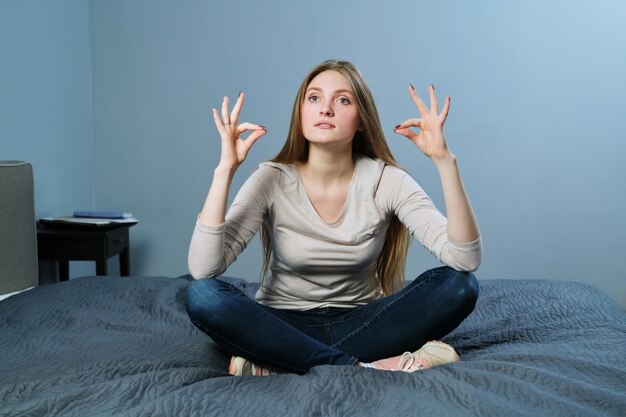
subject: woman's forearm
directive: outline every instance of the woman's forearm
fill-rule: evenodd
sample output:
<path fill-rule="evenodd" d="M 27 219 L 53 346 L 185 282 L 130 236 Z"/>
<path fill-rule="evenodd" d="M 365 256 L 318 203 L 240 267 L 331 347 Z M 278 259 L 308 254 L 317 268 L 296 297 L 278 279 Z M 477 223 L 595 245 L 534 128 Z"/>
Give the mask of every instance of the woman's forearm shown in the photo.
<path fill-rule="evenodd" d="M 236 169 L 224 168 L 218 166 L 215 170 L 212 182 L 199 219 L 202 224 L 209 226 L 218 226 L 224 224 L 227 207 L 228 198 L 230 187 Z"/>
<path fill-rule="evenodd" d="M 464 243 L 472 242 L 480 237 L 479 228 L 472 208 L 463 185 L 458 168 L 456 157 L 450 154 L 450 157 L 437 160 L 434 161 L 440 175 L 444 196 L 448 221 L 447 228 L 448 237 L 455 242 Z"/>

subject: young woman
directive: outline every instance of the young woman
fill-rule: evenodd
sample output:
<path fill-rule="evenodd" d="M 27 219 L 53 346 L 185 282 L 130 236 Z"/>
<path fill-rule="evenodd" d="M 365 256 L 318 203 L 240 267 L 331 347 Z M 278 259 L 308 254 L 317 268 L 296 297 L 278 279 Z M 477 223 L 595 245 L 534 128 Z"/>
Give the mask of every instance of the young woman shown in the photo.
<path fill-rule="evenodd" d="M 442 129 L 450 108 L 449 96 L 440 110 L 434 87 L 430 85 L 430 109 L 424 104 L 411 84 L 408 91 L 421 116 L 398 124 L 393 131 L 405 137 L 434 162 L 442 181 L 447 217 L 441 214 L 418 184 L 397 165 L 386 143 L 371 93 L 358 70 L 350 62 L 331 60 L 318 65 L 306 76 L 296 96 L 288 137 L 280 153 L 270 162 L 262 163 L 243 185 L 230 208 L 226 209 L 232 178 L 253 144 L 267 132 L 262 125 L 238 122 L 245 97 L 241 92 L 230 112 L 228 97 L 224 97 L 220 112 L 213 108 L 215 123 L 221 138 L 221 155 L 206 201 L 197 221 L 189 249 L 189 270 L 195 279 L 187 290 L 186 307 L 192 322 L 232 356 L 229 372 L 235 375 L 266 375 L 279 370 L 303 374 L 318 364 L 356 365 L 385 370 L 413 371 L 460 360 L 452 346 L 437 341 L 458 326 L 473 310 L 478 294 L 478 284 L 472 272 L 480 266 L 482 246 L 478 227 L 460 177 L 455 157 L 447 147 Z M 260 229 L 265 253 L 263 279 L 254 301 L 227 283 L 214 278 L 223 273 Z M 403 289 L 404 267 L 410 238 L 418 239 L 444 266 L 424 272 Z M 246 140 L 240 135 L 250 132 Z"/>

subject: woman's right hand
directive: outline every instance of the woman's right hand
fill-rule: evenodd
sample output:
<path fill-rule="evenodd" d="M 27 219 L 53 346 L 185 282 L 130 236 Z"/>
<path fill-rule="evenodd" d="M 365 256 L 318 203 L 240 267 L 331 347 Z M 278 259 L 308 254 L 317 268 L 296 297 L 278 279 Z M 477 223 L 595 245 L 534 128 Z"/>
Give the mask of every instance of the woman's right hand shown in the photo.
<path fill-rule="evenodd" d="M 244 94 L 240 93 L 232 110 L 229 115 L 228 106 L 229 101 L 228 97 L 224 97 L 221 110 L 221 114 L 214 108 L 212 109 L 215 122 L 218 131 L 221 137 L 221 158 L 218 167 L 230 171 L 235 171 L 244 160 L 253 144 L 262 136 L 267 132 L 266 128 L 260 125 L 248 123 L 237 124 L 244 100 Z M 249 130 L 253 132 L 245 139 L 240 136 Z"/>

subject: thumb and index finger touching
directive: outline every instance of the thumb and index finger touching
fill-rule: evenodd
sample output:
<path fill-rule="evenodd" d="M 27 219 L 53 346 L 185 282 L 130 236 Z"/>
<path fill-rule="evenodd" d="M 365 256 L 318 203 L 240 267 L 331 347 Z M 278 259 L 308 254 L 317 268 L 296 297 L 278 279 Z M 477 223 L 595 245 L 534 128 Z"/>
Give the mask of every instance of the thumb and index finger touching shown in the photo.
<path fill-rule="evenodd" d="M 426 105 L 416 92 L 413 85 L 409 84 L 408 90 L 412 100 L 420 114 L 421 118 L 411 118 L 396 126 L 394 130 L 397 133 L 410 139 L 412 139 L 416 134 L 408 128 L 412 127 L 422 129 L 430 125 L 433 117 L 439 119 L 437 124 L 443 126 L 449 112 L 451 99 L 448 95 L 445 100 L 440 113 L 439 110 L 439 105 L 435 90 L 434 85 L 430 84 L 429 88 L 430 104 L 430 109 Z M 424 118 L 428 119 L 426 123 L 424 123 Z"/>
<path fill-rule="evenodd" d="M 227 135 L 234 139 L 238 139 L 242 133 L 249 131 L 254 131 L 244 140 L 252 142 L 250 146 L 259 138 L 265 134 L 267 130 L 264 126 L 247 122 L 237 125 L 244 101 L 245 96 L 243 92 L 240 92 L 230 114 L 228 110 L 229 99 L 226 95 L 222 100 L 221 113 L 214 107 L 212 110 L 216 127 L 221 136 Z"/>

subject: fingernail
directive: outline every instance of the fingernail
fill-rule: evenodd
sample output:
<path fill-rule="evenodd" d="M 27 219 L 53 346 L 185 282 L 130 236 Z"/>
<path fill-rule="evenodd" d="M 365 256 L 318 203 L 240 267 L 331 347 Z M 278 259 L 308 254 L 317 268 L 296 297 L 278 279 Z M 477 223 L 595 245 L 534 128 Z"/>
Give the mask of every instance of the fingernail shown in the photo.
<path fill-rule="evenodd" d="M 413 91 L 415 91 L 415 89 L 413 85 L 412 84 L 411 82 L 410 85 L 410 86 Z"/>
<path fill-rule="evenodd" d="M 265 126 L 259 125 L 259 127 L 263 130 L 267 131 L 267 128 Z"/>
<path fill-rule="evenodd" d="M 430 86 L 431 86 L 434 91 L 435 89 L 435 88 L 433 84 L 431 82 Z"/>
<path fill-rule="evenodd" d="M 239 91 L 238 96 L 239 98 L 242 94 L 242 91 Z"/>
<path fill-rule="evenodd" d="M 397 129 L 401 127 L 401 124 L 397 125 L 396 124 L 395 129 Z"/>

